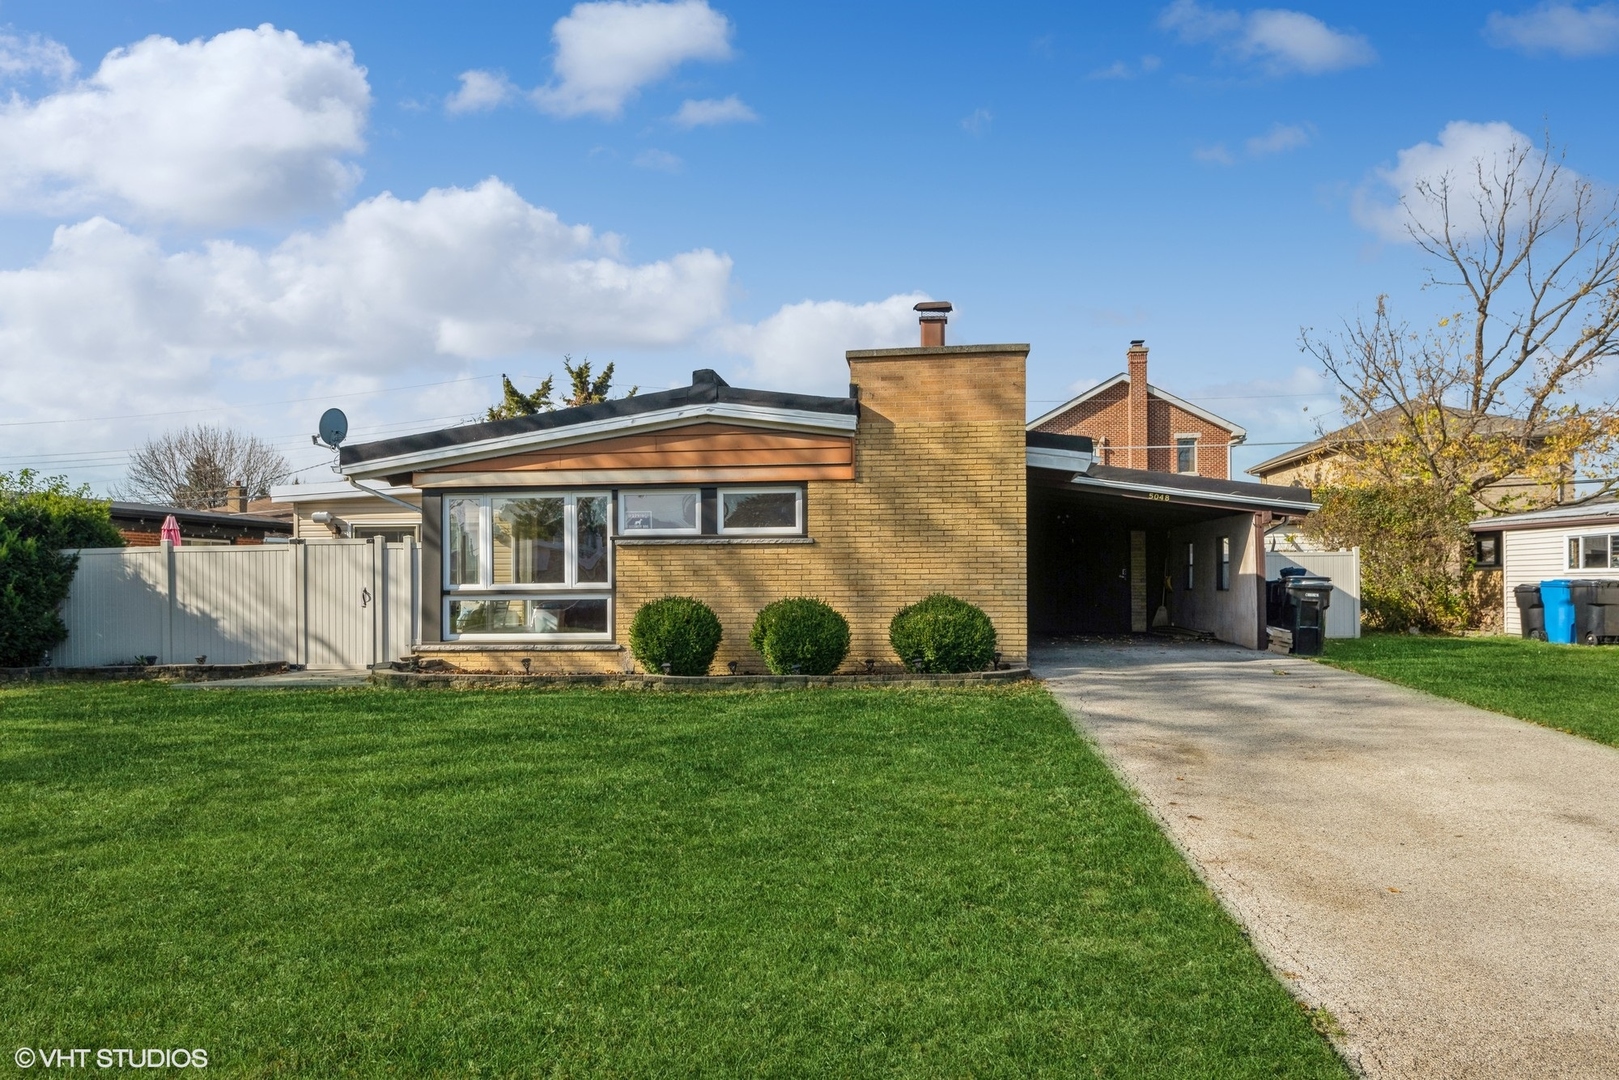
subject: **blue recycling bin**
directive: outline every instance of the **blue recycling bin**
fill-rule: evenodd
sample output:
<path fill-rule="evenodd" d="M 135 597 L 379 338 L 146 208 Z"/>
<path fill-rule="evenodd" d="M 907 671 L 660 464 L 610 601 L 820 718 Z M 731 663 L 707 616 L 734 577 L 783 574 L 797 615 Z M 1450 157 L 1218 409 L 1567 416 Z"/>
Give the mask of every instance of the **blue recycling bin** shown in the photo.
<path fill-rule="evenodd" d="M 1540 592 L 1544 610 L 1546 640 L 1553 643 L 1575 644 L 1576 612 L 1572 597 L 1572 581 L 1565 579 L 1541 581 Z"/>

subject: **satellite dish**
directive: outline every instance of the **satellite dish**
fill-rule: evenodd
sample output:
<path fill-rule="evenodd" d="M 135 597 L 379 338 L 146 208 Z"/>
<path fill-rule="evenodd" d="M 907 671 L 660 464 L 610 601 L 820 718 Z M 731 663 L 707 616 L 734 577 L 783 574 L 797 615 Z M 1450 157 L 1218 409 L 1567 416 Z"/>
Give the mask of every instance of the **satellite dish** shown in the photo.
<path fill-rule="evenodd" d="M 340 409 L 330 408 L 323 413 L 319 422 L 319 437 L 322 442 L 335 449 L 344 441 L 348 431 L 348 422 L 346 416 Z"/>

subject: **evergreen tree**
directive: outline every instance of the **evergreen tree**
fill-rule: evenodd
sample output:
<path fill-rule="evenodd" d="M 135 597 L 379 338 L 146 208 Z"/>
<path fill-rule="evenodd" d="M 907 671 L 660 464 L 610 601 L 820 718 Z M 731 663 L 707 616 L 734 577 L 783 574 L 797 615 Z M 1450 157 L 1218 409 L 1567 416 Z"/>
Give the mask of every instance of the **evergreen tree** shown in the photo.
<path fill-rule="evenodd" d="M 484 419 L 490 421 L 533 415 L 541 411 L 551 411 L 556 407 L 551 398 L 553 390 L 553 377 L 548 375 L 532 393 L 526 395 L 517 389 L 507 376 L 502 374 L 503 397 L 500 403 L 488 409 Z"/>

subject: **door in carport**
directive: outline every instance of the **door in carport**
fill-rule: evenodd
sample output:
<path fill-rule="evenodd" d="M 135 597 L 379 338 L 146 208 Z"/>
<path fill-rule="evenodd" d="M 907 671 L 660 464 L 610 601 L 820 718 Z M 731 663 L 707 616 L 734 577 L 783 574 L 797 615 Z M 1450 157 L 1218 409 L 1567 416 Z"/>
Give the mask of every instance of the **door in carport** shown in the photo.
<path fill-rule="evenodd" d="M 1038 506 L 1031 522 L 1029 541 L 1029 606 L 1030 628 L 1033 633 L 1054 635 L 1130 633 L 1130 606 L 1130 529 L 1086 510 L 1058 505 Z"/>

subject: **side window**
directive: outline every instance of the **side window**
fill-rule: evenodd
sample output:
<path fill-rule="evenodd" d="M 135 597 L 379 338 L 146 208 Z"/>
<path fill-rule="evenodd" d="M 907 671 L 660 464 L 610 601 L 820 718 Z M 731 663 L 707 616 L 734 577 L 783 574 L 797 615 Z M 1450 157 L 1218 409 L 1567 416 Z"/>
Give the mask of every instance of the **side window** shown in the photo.
<path fill-rule="evenodd" d="M 803 490 L 796 487 L 776 488 L 724 488 L 719 491 L 719 510 L 718 531 L 722 534 L 795 534 L 802 531 L 803 517 Z"/>

